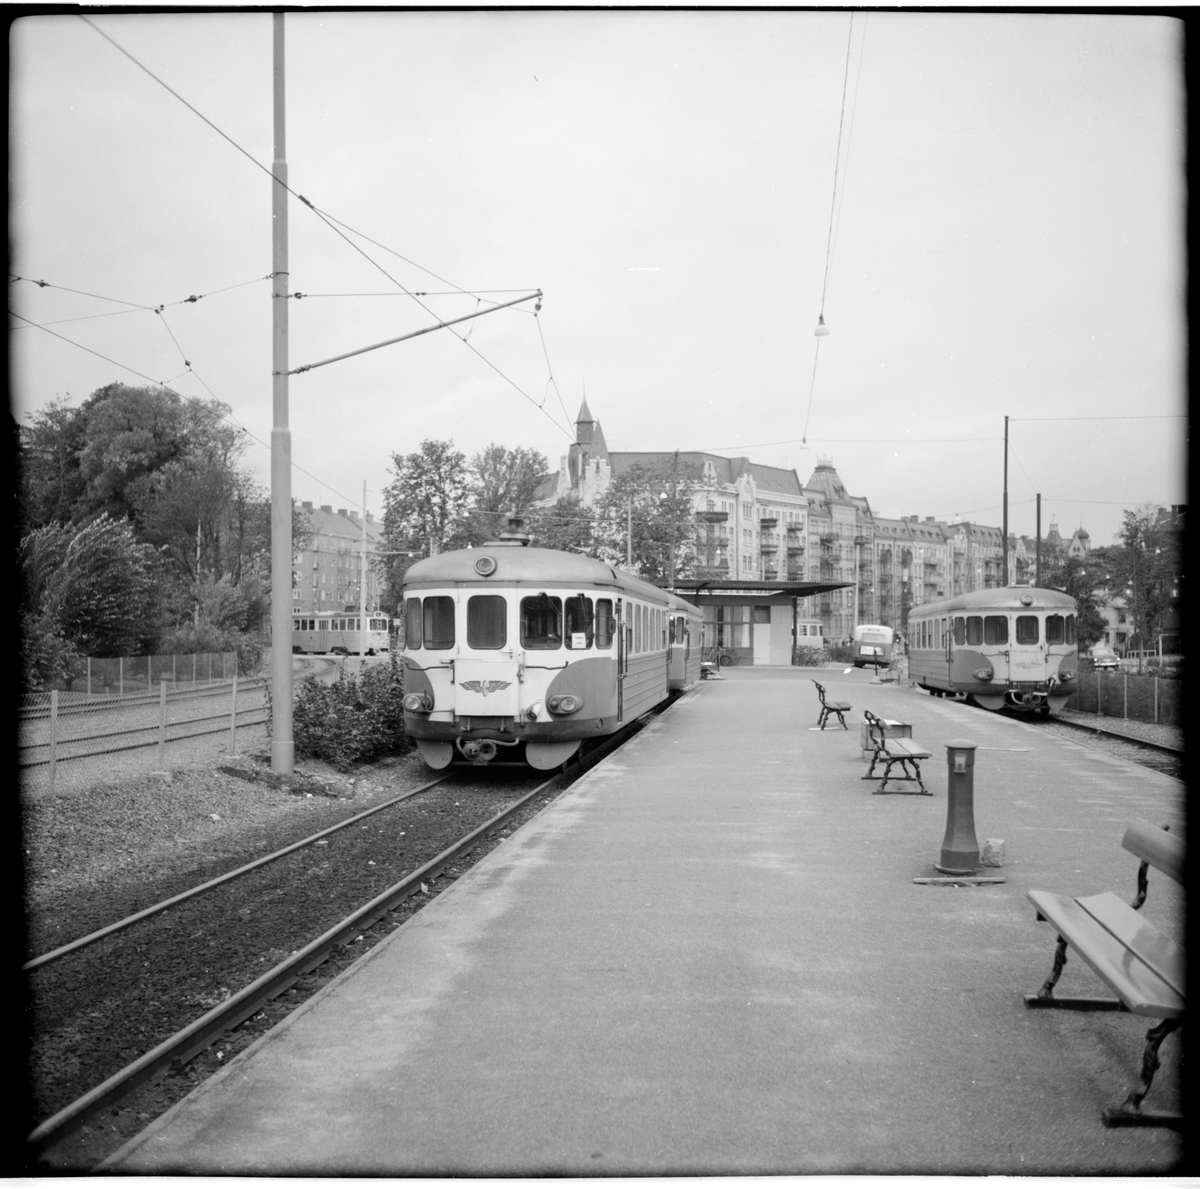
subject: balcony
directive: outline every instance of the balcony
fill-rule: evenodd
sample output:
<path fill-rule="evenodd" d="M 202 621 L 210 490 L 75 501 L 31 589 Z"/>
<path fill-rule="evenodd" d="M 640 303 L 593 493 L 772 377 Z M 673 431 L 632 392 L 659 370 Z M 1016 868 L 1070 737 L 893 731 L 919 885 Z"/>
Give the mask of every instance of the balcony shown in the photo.
<path fill-rule="evenodd" d="M 805 545 L 789 541 L 786 548 L 789 557 L 796 557 L 805 554 Z"/>
<path fill-rule="evenodd" d="M 764 516 L 759 519 L 760 528 L 767 529 L 773 529 L 778 525 L 779 521 L 777 516 Z"/>
<path fill-rule="evenodd" d="M 696 516 L 697 521 L 704 523 L 715 524 L 719 524 L 727 522 L 729 517 L 729 513 L 725 511 L 706 511 L 697 511 Z"/>

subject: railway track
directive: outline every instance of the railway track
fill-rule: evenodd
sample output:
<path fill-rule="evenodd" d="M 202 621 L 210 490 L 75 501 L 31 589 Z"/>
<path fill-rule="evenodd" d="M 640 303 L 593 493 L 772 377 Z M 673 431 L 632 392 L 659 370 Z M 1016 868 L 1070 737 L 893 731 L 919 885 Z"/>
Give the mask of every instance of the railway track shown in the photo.
<path fill-rule="evenodd" d="M 56 1172 L 88 1170 L 153 1118 L 400 924 L 634 731 L 630 730 L 536 785 L 527 772 L 496 772 L 481 780 L 476 769 L 459 770 L 302 840 L 31 959 L 28 963 L 34 1035 L 32 1062 L 36 1127 L 28 1138 L 34 1168 Z"/>
<path fill-rule="evenodd" d="M 1037 725 L 1058 735 L 1088 744 L 1106 752 L 1179 779 L 1184 779 L 1185 753 L 1181 748 L 1137 736 L 1113 728 L 1075 721 L 1058 716 L 1052 716 L 1049 720 L 1040 721 Z"/>

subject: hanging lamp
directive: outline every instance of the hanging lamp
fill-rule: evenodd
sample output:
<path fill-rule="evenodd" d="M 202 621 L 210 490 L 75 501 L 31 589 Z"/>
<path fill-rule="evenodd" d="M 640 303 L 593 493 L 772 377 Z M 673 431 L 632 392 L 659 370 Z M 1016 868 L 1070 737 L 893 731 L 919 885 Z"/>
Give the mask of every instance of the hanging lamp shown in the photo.
<path fill-rule="evenodd" d="M 830 335 L 830 331 L 826 325 L 822 313 L 819 317 L 817 326 L 814 332 L 814 336 L 818 337 Z"/>

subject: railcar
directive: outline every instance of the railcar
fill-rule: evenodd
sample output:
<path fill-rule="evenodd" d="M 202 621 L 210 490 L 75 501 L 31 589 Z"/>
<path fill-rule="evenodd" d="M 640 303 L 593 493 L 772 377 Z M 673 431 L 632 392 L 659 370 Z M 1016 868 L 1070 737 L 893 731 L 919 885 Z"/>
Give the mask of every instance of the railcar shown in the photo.
<path fill-rule="evenodd" d="M 537 769 L 551 769 L 567 761 L 587 739 L 609 735 L 664 701 L 672 689 L 686 689 L 700 678 L 700 612 L 685 600 L 613 567 L 582 555 L 530 547 L 522 533 L 511 531 L 477 549 L 451 551 L 414 563 L 404 576 L 402 656 L 405 728 L 430 766 L 438 770 L 452 763 L 524 762 Z"/>
<path fill-rule="evenodd" d="M 357 656 L 363 649 L 361 618 L 357 613 L 322 613 L 295 615 L 293 619 L 292 652 L 298 654 L 316 653 L 320 654 L 333 653 Z M 366 655 L 389 652 L 391 623 L 389 616 L 379 613 L 367 613 Z"/>
<path fill-rule="evenodd" d="M 1076 691 L 1078 674 L 1077 610 L 1074 598 L 1046 588 L 1010 587 L 973 592 L 913 607 L 908 618 L 909 679 L 937 696 L 956 695 L 990 710 L 1010 709 L 1044 715 L 1061 708 Z"/>
<path fill-rule="evenodd" d="M 853 663 L 855 667 L 876 666 L 889 666 L 892 656 L 894 635 L 892 628 L 884 625 L 864 624 L 855 626 L 853 633 Z"/>

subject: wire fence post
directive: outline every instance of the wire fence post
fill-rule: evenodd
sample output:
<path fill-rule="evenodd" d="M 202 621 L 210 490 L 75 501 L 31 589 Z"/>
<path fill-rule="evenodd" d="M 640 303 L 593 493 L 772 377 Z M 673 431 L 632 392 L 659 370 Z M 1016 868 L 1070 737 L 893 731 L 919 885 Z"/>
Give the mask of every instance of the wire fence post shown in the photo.
<path fill-rule="evenodd" d="M 197 682 L 197 672 L 196 668 L 197 662 L 197 653 L 192 653 L 192 667 L 193 671 L 192 678 L 192 685 L 195 686 Z"/>
<path fill-rule="evenodd" d="M 237 750 L 236 743 L 237 694 L 237 671 L 235 666 L 232 678 L 232 688 L 230 727 L 230 753 L 235 755 Z"/>
<path fill-rule="evenodd" d="M 123 664 L 124 658 L 120 657 L 118 660 L 118 683 L 119 697 L 123 697 Z"/>
<path fill-rule="evenodd" d="M 91 685 L 91 658 L 89 655 L 86 659 L 86 673 L 87 695 L 89 698 L 92 692 Z"/>
<path fill-rule="evenodd" d="M 165 768 L 165 760 L 167 689 L 165 678 L 160 677 L 159 720 L 159 733 L 158 758 L 160 768 Z"/>
<path fill-rule="evenodd" d="M 1127 710 L 1128 696 L 1127 698 L 1128 684 L 1128 674 L 1123 674 L 1123 713 L 1122 718 L 1127 719 L 1128 717 Z"/>
<path fill-rule="evenodd" d="M 56 773 L 58 711 L 59 693 L 58 689 L 51 689 L 50 694 L 49 752 L 49 781 L 50 793 L 54 794 Z"/>
<path fill-rule="evenodd" d="M 1157 726 L 1159 719 L 1159 688 L 1158 684 L 1159 680 L 1157 674 L 1154 678 L 1154 722 Z"/>

